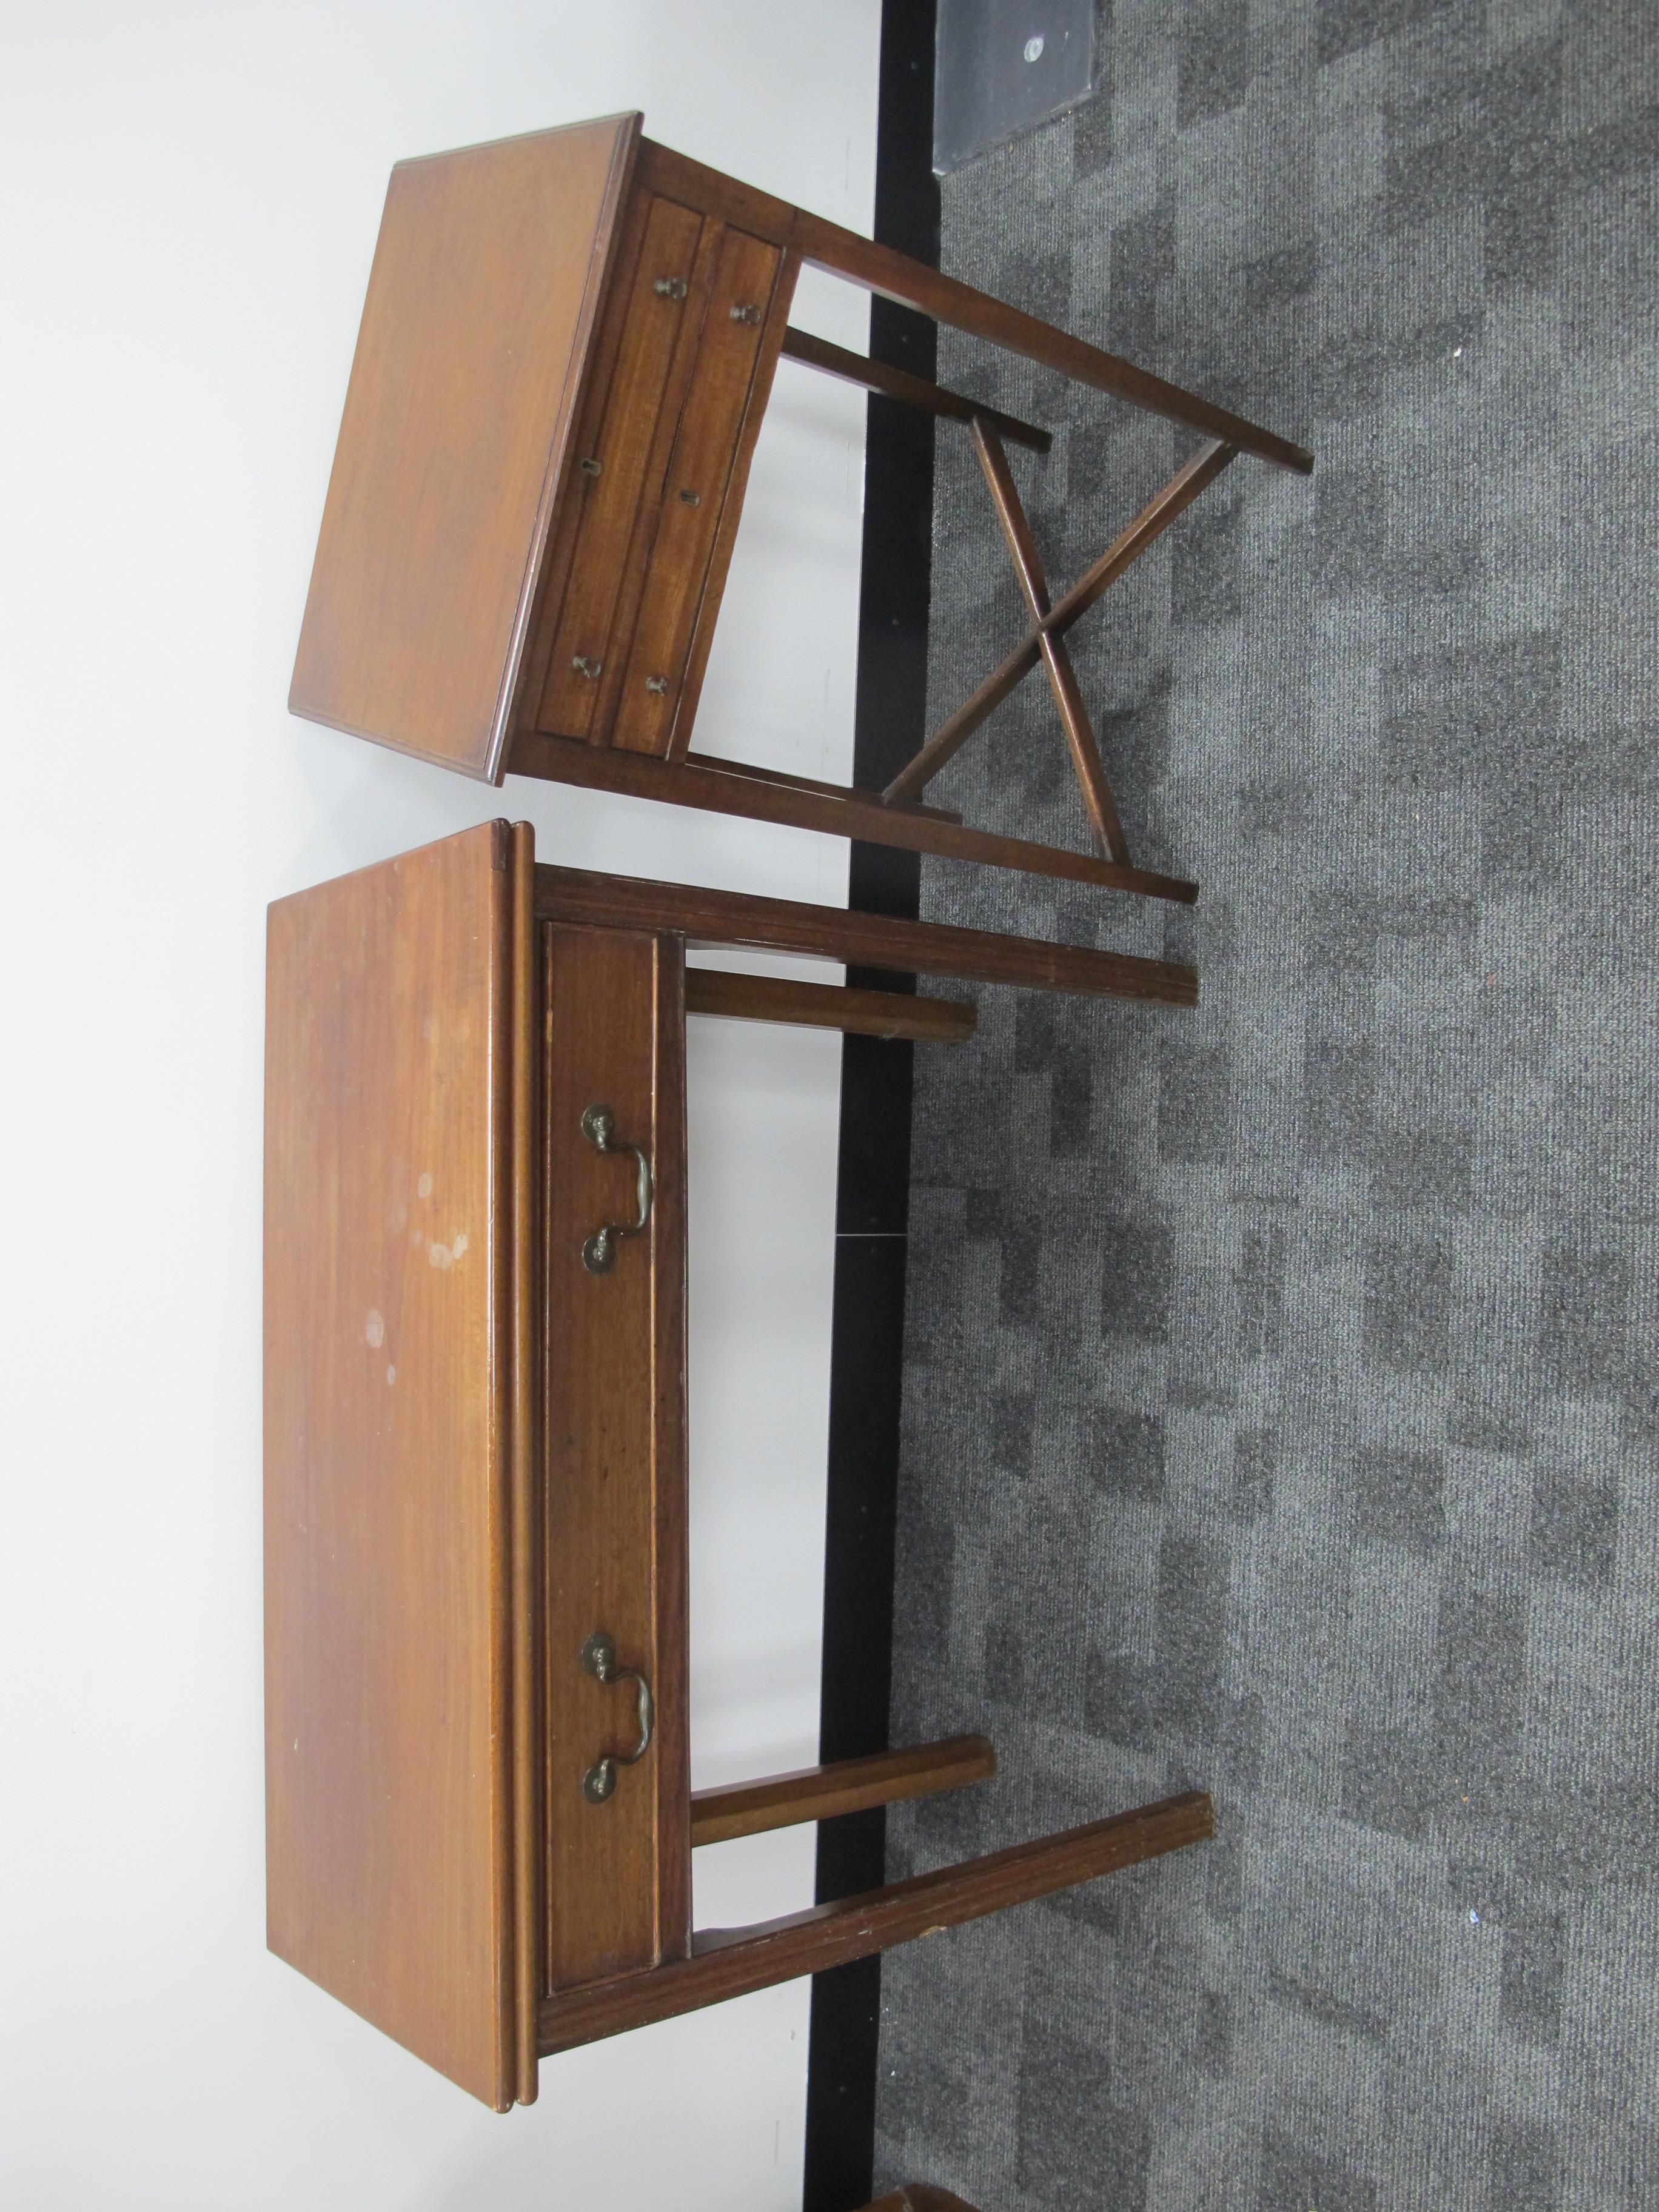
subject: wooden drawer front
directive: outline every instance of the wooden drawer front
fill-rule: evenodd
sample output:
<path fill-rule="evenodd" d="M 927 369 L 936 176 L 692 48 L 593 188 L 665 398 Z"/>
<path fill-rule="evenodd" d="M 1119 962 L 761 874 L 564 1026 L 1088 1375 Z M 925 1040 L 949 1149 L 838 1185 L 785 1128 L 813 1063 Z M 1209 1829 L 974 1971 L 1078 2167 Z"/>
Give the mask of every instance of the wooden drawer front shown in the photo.
<path fill-rule="evenodd" d="M 740 497 L 742 486 L 732 484 L 733 467 L 781 257 L 779 248 L 730 228 L 722 238 L 702 331 L 667 471 L 660 519 L 653 543 L 611 735 L 617 746 L 660 755 L 667 753 L 728 486 Z"/>
<path fill-rule="evenodd" d="M 545 930 L 547 1158 L 546 1605 L 544 1654 L 547 1737 L 548 1988 L 556 1990 L 684 1954 L 689 1942 L 690 1887 L 684 1331 L 684 1225 L 683 960 L 678 940 L 639 933 L 554 927 Z M 656 1706 L 653 1742 L 638 1763 L 618 1767 L 611 1796 L 596 1803 L 584 1793 L 584 1778 L 605 1753 L 626 1754 L 638 1741 L 638 1692 L 634 1681 L 602 1682 L 583 1667 L 583 1645 L 599 1631 L 614 1639 L 617 1665 L 645 1674 Z M 655 1191 L 646 1231 L 617 1239 L 609 1270 L 593 1273 L 581 1248 L 602 1224 L 635 1221 L 638 1169 L 631 1152 L 599 1151 L 582 1131 L 585 1109 L 602 1103 L 614 1115 L 616 1142 L 641 1146 L 651 1164 Z"/>
<path fill-rule="evenodd" d="M 656 493 L 647 477 L 677 346 L 685 328 L 688 304 L 696 311 L 692 280 L 702 219 L 692 210 L 659 198 L 648 206 L 639 255 L 628 282 L 623 327 L 598 429 L 580 457 L 599 462 L 598 476 L 578 470 L 571 493 L 577 504 L 573 547 L 568 550 L 562 604 L 556 624 L 537 725 L 559 735 L 590 737 L 605 687 L 601 676 L 611 651 L 629 550 L 641 501 Z"/>

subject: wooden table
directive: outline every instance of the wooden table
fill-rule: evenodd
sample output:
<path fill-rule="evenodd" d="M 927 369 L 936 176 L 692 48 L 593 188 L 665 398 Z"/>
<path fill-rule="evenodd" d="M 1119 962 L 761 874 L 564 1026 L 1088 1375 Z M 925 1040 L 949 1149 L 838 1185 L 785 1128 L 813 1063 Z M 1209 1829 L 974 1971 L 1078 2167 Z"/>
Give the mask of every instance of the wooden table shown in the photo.
<path fill-rule="evenodd" d="M 1301 472 L 1313 465 L 1304 449 L 1122 359 L 929 268 L 649 141 L 634 113 L 399 163 L 392 172 L 324 515 L 289 700 L 294 712 L 499 783 L 508 770 L 1182 901 L 1195 896 L 1190 882 L 1134 866 L 1067 648 L 1066 634 L 1238 453 Z M 1030 635 L 971 692 L 885 792 L 861 792 L 691 750 L 692 730 L 756 441 L 779 362 L 788 359 L 969 426 L 1027 609 Z M 1053 596 L 1006 457 L 1009 442 L 1046 452 L 1047 430 L 789 326 L 790 303 L 801 265 L 824 270 L 1200 434 L 1204 445 L 1069 589 Z M 1088 854 L 971 827 L 921 799 L 927 783 L 1026 675 L 1041 665 L 1051 687 L 1094 838 Z"/>
<path fill-rule="evenodd" d="M 865 2208 L 865 2212 L 975 2212 L 975 2209 L 948 2190 L 932 2185 L 910 2182 Z"/>
<path fill-rule="evenodd" d="M 276 902 L 269 917 L 265 1224 L 268 1938 L 274 1951 L 498 2110 L 535 2098 L 538 2056 L 842 1962 L 1197 1840 L 1212 1832 L 1209 1799 L 1191 1794 L 756 1927 L 691 1930 L 690 1854 L 696 1845 L 959 1784 L 992 1771 L 991 1747 L 974 1737 L 696 1795 L 689 1790 L 685 1356 L 685 1018 L 708 986 L 685 968 L 687 940 L 764 946 L 921 973 L 1189 1003 L 1192 971 L 1103 952 L 535 865 L 531 830 L 497 822 Z M 720 975 L 709 1010 L 948 1039 L 967 1034 L 963 1009 L 866 993 Z"/>

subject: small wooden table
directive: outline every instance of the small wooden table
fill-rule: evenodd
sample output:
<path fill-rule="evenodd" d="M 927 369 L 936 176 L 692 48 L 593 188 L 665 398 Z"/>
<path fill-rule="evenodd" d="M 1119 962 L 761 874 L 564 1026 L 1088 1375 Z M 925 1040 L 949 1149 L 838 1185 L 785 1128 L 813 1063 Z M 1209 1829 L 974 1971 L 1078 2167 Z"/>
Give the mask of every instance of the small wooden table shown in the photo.
<path fill-rule="evenodd" d="M 865 2208 L 865 2212 L 975 2212 L 975 2209 L 948 2190 L 933 2185 L 910 2182 Z"/>
<path fill-rule="evenodd" d="M 1134 866 L 1065 641 L 1067 632 L 1239 453 L 1304 472 L 1312 457 L 1279 436 L 965 284 L 647 140 L 632 113 L 400 163 L 392 171 L 327 498 L 289 700 L 295 712 L 498 783 L 508 770 L 1183 901 L 1192 884 Z M 969 426 L 1029 613 L 1029 637 L 970 695 L 884 793 L 862 792 L 690 750 L 690 738 L 755 445 L 779 360 L 787 358 Z M 801 265 L 823 269 L 1200 434 L 1206 444 L 1070 589 L 1053 599 L 1004 451 L 1009 441 L 1047 451 L 1049 433 L 969 398 L 790 328 L 787 314 Z M 1041 665 L 1052 688 L 1095 842 L 1086 854 L 970 826 L 921 800 L 926 784 L 1024 677 Z"/>
<path fill-rule="evenodd" d="M 847 1960 L 1208 1836 L 1210 1801 L 1191 1794 L 752 1928 L 691 1930 L 690 1852 L 696 1845 L 957 1785 L 992 1771 L 991 1747 L 972 1737 L 692 1796 L 688 1784 L 684 1022 L 706 986 L 684 963 L 687 939 L 823 954 L 865 965 L 1183 1003 L 1192 971 L 1114 954 L 535 865 L 531 829 L 496 822 L 276 902 L 269 917 L 265 1206 L 265 1522 L 269 1943 L 274 1951 L 496 2109 L 535 2098 L 538 2056 Z M 945 1038 L 966 1034 L 963 1010 L 869 993 L 720 975 L 708 1010 Z"/>

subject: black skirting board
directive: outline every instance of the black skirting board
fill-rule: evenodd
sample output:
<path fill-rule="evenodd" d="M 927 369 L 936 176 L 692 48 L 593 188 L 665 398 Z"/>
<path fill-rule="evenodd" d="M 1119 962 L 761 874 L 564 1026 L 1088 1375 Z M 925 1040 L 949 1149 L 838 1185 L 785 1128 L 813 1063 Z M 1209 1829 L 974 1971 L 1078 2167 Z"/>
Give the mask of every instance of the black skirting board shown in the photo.
<path fill-rule="evenodd" d="M 848 1036 L 843 1048 L 831 1366 L 820 1758 L 829 1761 L 887 1748 L 911 1121 L 911 1045 Z M 880 790 L 925 741 L 934 428 L 931 416 L 873 395 L 869 405 L 853 781 Z M 879 1955 L 814 1978 L 811 1997 L 803 2212 L 854 2212 L 872 2197 L 881 1970 Z M 939 234 L 939 191 L 932 170 L 935 0 L 887 0 L 882 10 L 874 234 L 877 239 L 937 266 Z M 821 1903 L 879 1885 L 884 1879 L 885 1815 L 878 1809 L 822 1824 L 818 1832 L 816 1895 Z M 920 861 L 913 854 L 854 843 L 851 852 L 849 904 L 856 909 L 914 918 L 918 911 Z M 936 331 L 927 319 L 872 298 L 870 351 L 875 358 L 933 379 Z M 851 971 L 848 983 L 894 988 L 892 976 Z"/>

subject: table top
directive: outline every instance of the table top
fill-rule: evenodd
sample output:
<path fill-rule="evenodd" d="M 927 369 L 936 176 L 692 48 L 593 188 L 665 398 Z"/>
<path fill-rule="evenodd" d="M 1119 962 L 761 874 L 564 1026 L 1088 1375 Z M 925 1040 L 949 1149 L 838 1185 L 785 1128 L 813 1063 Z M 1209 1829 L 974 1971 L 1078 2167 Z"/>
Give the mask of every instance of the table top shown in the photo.
<path fill-rule="evenodd" d="M 511 2103 L 514 1998 L 510 1615 L 512 1373 L 497 1341 L 510 1275 L 511 1082 L 513 836 L 495 823 L 276 903 L 269 924 L 265 1267 L 265 1534 L 268 1939 L 273 1950 L 489 2104 Z"/>
<path fill-rule="evenodd" d="M 336 453 L 289 699 L 293 712 L 495 781 L 534 584 L 641 118 L 630 113 L 398 163 L 392 173 Z"/>

